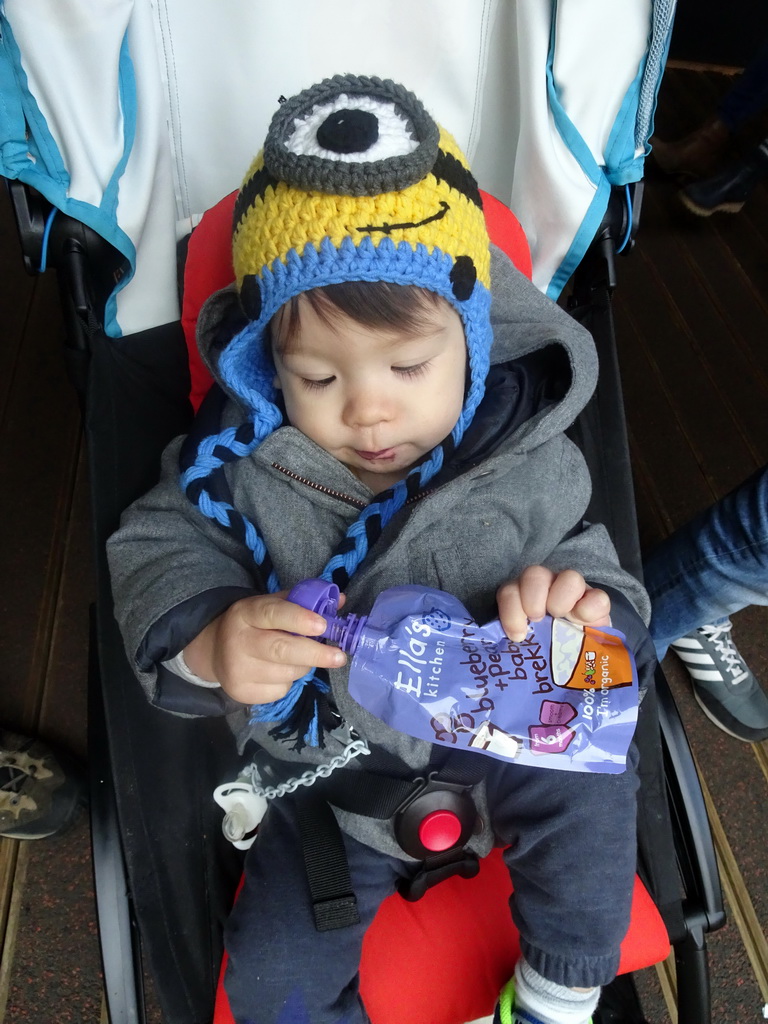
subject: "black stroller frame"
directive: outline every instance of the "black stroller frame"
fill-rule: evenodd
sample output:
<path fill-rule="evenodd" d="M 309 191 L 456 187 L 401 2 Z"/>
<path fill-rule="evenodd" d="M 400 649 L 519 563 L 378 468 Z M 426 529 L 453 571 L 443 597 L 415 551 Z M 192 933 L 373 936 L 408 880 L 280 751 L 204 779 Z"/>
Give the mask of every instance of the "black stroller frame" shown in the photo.
<path fill-rule="evenodd" d="M 97 592 L 92 614 L 89 683 L 89 741 L 93 862 L 105 988 L 110 1024 L 142 1024 L 146 1021 L 145 962 L 153 979 L 166 1024 L 206 1024 L 211 1018 L 221 956 L 221 931 L 241 870 L 241 855 L 225 842 L 211 789 L 238 768 L 224 719 L 187 719 L 161 714 L 147 704 L 127 662 L 114 618 L 104 542 L 117 526 L 121 511 L 153 483 L 164 444 L 187 429 L 191 416 L 187 354 L 180 323 L 169 324 L 116 340 L 106 337 L 101 324 L 105 301 L 123 271 L 122 257 L 84 224 L 58 213 L 48 239 L 47 264 L 57 270 L 65 319 L 65 348 L 70 375 L 80 399 L 89 458 Z M 638 869 L 663 917 L 675 953 L 679 1024 L 709 1024 L 711 1011 L 705 935 L 725 922 L 716 860 L 703 797 L 682 724 L 663 673 L 658 670 L 655 698 L 658 714 L 642 715 Z M 615 189 L 604 222 L 570 284 L 569 311 L 593 333 L 601 367 L 597 392 L 575 426 L 574 437 L 586 456 L 596 486 L 590 517 L 607 525 L 625 568 L 639 576 L 641 570 L 627 438 L 611 308 L 617 240 L 634 233 L 623 190 Z M 33 274 L 39 266 L 49 205 L 34 189 L 8 181 L 26 267 Z M 596 1021 L 638 1024 L 644 1019 L 630 978 L 622 977 L 606 989 Z M 634 188 L 633 219 L 638 216 L 642 185 Z"/>

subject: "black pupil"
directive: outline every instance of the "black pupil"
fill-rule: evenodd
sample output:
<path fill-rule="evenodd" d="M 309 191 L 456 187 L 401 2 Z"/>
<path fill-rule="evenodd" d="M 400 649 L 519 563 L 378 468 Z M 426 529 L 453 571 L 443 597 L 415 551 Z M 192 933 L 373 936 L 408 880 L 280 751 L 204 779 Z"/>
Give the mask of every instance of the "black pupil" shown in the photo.
<path fill-rule="evenodd" d="M 379 135 L 378 119 L 372 112 L 356 109 L 343 109 L 331 113 L 317 130 L 317 141 L 324 149 L 340 154 L 363 153 L 372 147 L 378 139 Z"/>

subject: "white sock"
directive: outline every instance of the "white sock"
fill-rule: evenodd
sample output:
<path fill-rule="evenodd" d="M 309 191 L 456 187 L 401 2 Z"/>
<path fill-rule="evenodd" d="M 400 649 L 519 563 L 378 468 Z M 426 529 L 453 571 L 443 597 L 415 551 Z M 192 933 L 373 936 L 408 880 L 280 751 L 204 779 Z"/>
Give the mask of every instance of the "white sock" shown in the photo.
<path fill-rule="evenodd" d="M 527 1024 L 588 1024 L 597 1005 L 601 989 L 597 987 L 580 992 L 547 980 L 537 973 L 522 957 L 515 967 L 515 1010 Z"/>

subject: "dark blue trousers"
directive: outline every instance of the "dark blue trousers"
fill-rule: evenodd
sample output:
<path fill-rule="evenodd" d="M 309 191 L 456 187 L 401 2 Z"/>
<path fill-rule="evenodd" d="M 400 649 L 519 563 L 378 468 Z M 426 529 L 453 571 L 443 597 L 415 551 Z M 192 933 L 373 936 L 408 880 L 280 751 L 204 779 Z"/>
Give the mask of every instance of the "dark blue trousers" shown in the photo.
<path fill-rule="evenodd" d="M 515 886 L 512 911 L 527 961 L 544 976 L 570 986 L 604 984 L 616 974 L 620 943 L 627 929 L 636 859 L 635 830 L 636 775 L 632 769 L 620 775 L 588 775 L 493 762 L 486 784 L 500 841 L 510 844 L 504 855 Z M 369 1021 L 359 997 L 358 972 L 363 936 L 382 901 L 393 891 L 398 877 L 410 871 L 408 864 L 379 853 L 345 835 L 344 839 L 361 919 L 358 925 L 320 933 L 315 928 L 293 803 L 290 797 L 273 801 L 246 861 L 244 885 L 226 929 L 225 940 L 230 959 L 225 985 L 237 1024 L 358 1024 Z"/>
<path fill-rule="evenodd" d="M 345 835 L 344 842 L 361 920 L 360 924 L 321 933 L 316 931 L 293 800 L 289 796 L 272 802 L 246 860 L 244 884 L 225 930 L 225 943 L 229 958 L 225 986 L 236 1024 L 358 1024 L 369 1021 L 359 996 L 358 971 L 363 937 L 383 900 L 394 891 L 397 878 L 408 869 L 404 862 L 385 856 Z"/>

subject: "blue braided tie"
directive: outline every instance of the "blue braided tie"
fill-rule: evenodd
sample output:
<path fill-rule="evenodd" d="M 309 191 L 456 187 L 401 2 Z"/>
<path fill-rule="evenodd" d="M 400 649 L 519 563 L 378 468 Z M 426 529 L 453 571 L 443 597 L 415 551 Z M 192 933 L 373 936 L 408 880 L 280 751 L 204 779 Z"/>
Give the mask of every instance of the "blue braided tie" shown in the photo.
<path fill-rule="evenodd" d="M 299 679 L 294 681 L 286 694 L 278 700 L 265 704 L 252 705 L 250 709 L 251 714 L 250 723 L 282 721 L 291 714 L 305 686 L 312 683 L 321 693 L 327 693 L 330 688 L 328 683 L 324 680 L 315 676 L 315 668 L 311 670 Z M 317 738 L 316 714 L 310 726 L 310 730 L 314 729 L 314 734 Z M 305 735 L 305 742 L 311 742 L 309 738 Z M 318 745 L 316 741 L 311 745 Z"/>
<path fill-rule="evenodd" d="M 256 437 L 248 444 L 235 440 L 236 428 L 229 428 L 217 434 L 209 435 L 200 442 L 196 455 L 194 464 L 183 473 L 181 479 L 182 487 L 186 490 L 190 483 L 209 475 L 225 464 L 225 460 L 213 454 L 216 448 L 222 447 L 234 452 L 237 457 L 244 457 L 250 454 L 260 442 Z"/>

